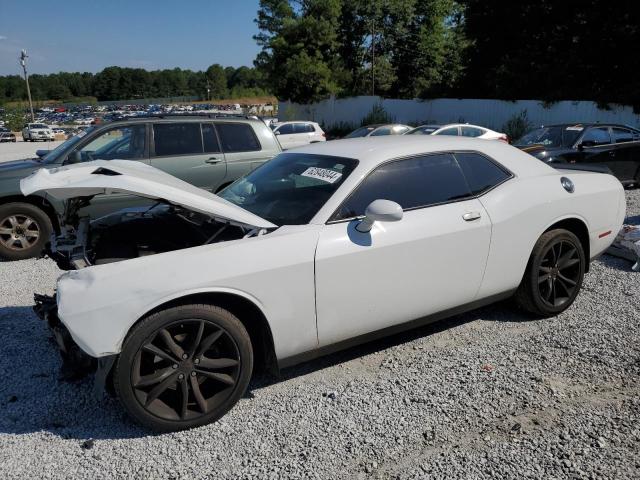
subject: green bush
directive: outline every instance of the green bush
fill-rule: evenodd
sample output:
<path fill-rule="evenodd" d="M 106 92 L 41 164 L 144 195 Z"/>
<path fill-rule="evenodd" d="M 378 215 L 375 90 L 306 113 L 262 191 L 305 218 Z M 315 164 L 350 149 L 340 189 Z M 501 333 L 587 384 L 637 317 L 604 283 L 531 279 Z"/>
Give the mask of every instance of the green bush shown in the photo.
<path fill-rule="evenodd" d="M 363 118 L 361 122 L 361 126 L 364 126 L 373 124 L 377 124 L 392 123 L 394 120 L 385 110 L 381 103 L 376 103 L 378 104 L 374 104 L 370 112 Z"/>
<path fill-rule="evenodd" d="M 502 127 L 502 132 L 506 134 L 510 140 L 516 140 L 520 138 L 532 128 L 533 124 L 529 121 L 526 108 L 518 113 L 513 115 Z"/>
<path fill-rule="evenodd" d="M 6 109 L 3 116 L 1 118 L 5 123 L 5 127 L 15 132 L 20 131 L 23 129 L 27 122 L 27 117 L 24 111 L 20 109 Z"/>

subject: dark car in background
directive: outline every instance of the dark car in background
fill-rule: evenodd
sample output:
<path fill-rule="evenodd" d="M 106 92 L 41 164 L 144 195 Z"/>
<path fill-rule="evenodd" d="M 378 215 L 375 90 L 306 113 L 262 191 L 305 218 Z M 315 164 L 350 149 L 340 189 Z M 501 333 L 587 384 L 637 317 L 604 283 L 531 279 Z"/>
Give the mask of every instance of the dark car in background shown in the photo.
<path fill-rule="evenodd" d="M 41 168 L 51 169 L 70 164 L 94 160 L 106 160 L 119 159 L 140 161 L 164 171 L 196 186 L 215 193 L 281 152 L 281 148 L 272 131 L 262 121 L 245 117 L 209 115 L 163 115 L 157 116 L 130 118 L 97 125 L 79 133 L 51 151 L 38 151 L 39 158 L 19 160 L 0 163 L 0 258 L 15 260 L 37 256 L 42 252 L 52 232 L 59 230 L 58 215 L 64 211 L 64 205 L 47 196 L 23 196 L 20 187 L 20 180 Z M 151 205 L 151 201 L 119 193 L 96 196 L 84 212 L 94 219 L 124 208 Z"/>
<path fill-rule="evenodd" d="M 607 166 L 623 185 L 640 185 L 640 130 L 626 125 L 610 124 L 595 124 L 580 123 L 576 124 L 564 124 L 543 126 L 531 131 L 513 143 L 517 147 L 539 159 L 548 163 L 590 164 Z"/>

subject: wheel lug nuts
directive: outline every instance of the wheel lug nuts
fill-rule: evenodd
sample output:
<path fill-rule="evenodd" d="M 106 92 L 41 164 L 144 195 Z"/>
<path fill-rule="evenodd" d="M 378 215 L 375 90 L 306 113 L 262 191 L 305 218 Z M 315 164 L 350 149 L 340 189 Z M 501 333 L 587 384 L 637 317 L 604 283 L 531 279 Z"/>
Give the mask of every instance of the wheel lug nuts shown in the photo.
<path fill-rule="evenodd" d="M 178 367 L 178 365 L 177 364 L 173 364 L 172 367 L 173 369 L 177 369 Z"/>
<path fill-rule="evenodd" d="M 178 378 L 181 379 L 185 378 L 184 377 L 184 374 L 180 373 L 182 374 L 179 374 Z"/>
<path fill-rule="evenodd" d="M 192 377 L 195 377 L 196 376 L 196 372 L 194 371 L 192 371 L 191 374 Z"/>
<path fill-rule="evenodd" d="M 182 359 L 187 359 L 188 357 L 188 356 L 186 353 L 182 355 Z"/>
<path fill-rule="evenodd" d="M 201 363 L 200 362 L 200 360 L 201 359 L 198 358 L 194 359 L 194 363 L 197 364 Z"/>

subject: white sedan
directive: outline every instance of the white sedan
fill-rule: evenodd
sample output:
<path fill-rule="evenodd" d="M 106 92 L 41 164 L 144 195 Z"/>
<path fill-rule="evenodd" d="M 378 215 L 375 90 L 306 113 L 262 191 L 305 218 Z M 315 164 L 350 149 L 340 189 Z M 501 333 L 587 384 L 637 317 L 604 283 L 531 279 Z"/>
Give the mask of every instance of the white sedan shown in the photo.
<path fill-rule="evenodd" d="M 439 125 L 425 124 L 417 127 L 407 132 L 405 135 L 434 135 L 459 136 L 489 140 L 500 140 L 509 143 L 509 138 L 505 133 L 497 132 L 484 127 L 468 124 L 457 124 Z"/>
<path fill-rule="evenodd" d="M 326 135 L 318 123 L 307 121 L 291 121 L 274 124 L 272 127 L 275 134 L 283 150 L 299 147 L 313 143 L 322 142 L 326 141 Z"/>
<path fill-rule="evenodd" d="M 215 196 L 141 163 L 114 160 L 89 162 L 36 172 L 21 182 L 23 194 L 42 193 L 70 201 L 58 236 L 49 253 L 67 272 L 59 278 L 56 298 L 37 296 L 37 309 L 53 329 L 65 361 L 89 368 L 97 364 L 97 382 L 110 381 L 126 410 L 142 424 L 161 432 L 189 428 L 217 420 L 241 398 L 255 369 L 280 368 L 351 345 L 513 296 L 521 307 L 536 316 L 555 316 L 574 302 L 591 261 L 611 244 L 626 214 L 623 188 L 613 175 L 575 169 L 557 170 L 502 142 L 417 136 L 356 139 L 322 143 L 281 154 Z M 79 208 L 97 194 L 146 196 L 156 204 L 142 210 L 128 210 L 91 222 L 79 214 Z"/>

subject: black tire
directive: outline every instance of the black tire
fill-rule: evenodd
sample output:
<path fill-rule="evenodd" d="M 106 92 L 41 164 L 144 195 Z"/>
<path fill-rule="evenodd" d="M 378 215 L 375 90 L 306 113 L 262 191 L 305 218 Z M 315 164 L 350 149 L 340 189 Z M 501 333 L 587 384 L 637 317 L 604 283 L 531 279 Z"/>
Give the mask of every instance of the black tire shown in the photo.
<path fill-rule="evenodd" d="M 177 431 L 197 427 L 216 421 L 232 408 L 246 391 L 253 370 L 253 351 L 249 335 L 242 323 L 229 311 L 215 306 L 198 304 L 173 307 L 150 315 L 134 326 L 125 340 L 122 350 L 116 362 L 113 377 L 114 389 L 125 409 L 134 420 L 146 427 L 159 432 Z"/>
<path fill-rule="evenodd" d="M 549 317 L 559 314 L 571 306 L 580 291 L 586 266 L 585 254 L 581 242 L 572 232 L 562 229 L 554 229 L 543 234 L 536 243 L 532 252 L 522 281 L 515 295 L 515 299 L 520 308 L 538 317 Z"/>
<path fill-rule="evenodd" d="M 35 257 L 40 255 L 49 239 L 53 229 L 51 220 L 43 210 L 31 204 L 19 202 L 14 202 L 0 205 L 0 258 L 8 260 L 20 260 Z"/>

